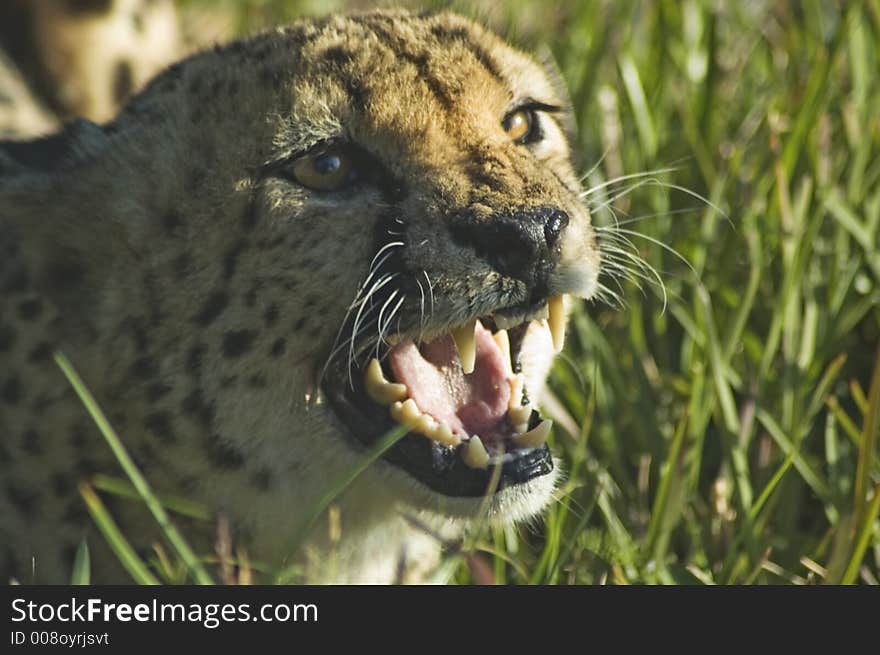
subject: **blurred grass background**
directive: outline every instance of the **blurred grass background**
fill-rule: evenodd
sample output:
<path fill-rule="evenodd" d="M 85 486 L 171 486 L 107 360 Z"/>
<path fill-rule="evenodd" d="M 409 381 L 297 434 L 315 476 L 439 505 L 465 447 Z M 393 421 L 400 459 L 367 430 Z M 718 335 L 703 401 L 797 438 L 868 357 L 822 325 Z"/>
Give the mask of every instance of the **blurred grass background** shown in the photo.
<path fill-rule="evenodd" d="M 541 583 L 877 583 L 880 572 L 880 465 L 876 454 L 880 406 L 880 44 L 880 2 L 647 2 L 518 0 L 509 2 L 427 3 L 429 7 L 451 6 L 490 25 L 526 49 L 551 51 L 569 85 L 579 128 L 575 150 L 595 219 L 611 260 L 601 282 L 617 296 L 579 308 L 572 319 L 565 353 L 553 372 L 547 410 L 557 419 L 551 444 L 569 473 L 559 499 L 541 523 L 478 535 L 449 555 L 458 582 Z M 374 7 L 374 2 L 182 1 L 189 37 L 200 42 L 336 9 Z M 628 264 L 629 273 L 613 267 L 613 259 Z"/>

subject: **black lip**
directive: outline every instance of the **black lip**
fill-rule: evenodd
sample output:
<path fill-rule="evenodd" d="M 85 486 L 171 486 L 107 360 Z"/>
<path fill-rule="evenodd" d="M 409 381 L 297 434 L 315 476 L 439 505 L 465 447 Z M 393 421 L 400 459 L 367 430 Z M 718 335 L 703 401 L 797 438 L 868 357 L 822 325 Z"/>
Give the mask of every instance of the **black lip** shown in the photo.
<path fill-rule="evenodd" d="M 422 435 L 409 433 L 382 455 L 386 461 L 399 467 L 434 491 L 450 497 L 481 497 L 490 494 L 494 477 L 498 476 L 495 494 L 505 488 L 524 483 L 552 472 L 554 466 L 549 448 L 545 445 L 539 448 L 512 452 L 513 458 L 503 463 L 499 475 L 495 465 L 482 470 L 468 467 L 455 449 L 433 442 Z M 332 366 L 326 373 L 323 390 L 337 414 L 358 442 L 368 447 L 395 426 L 386 408 L 373 403 L 363 391 L 361 372 L 354 372 L 350 381 L 348 372 Z M 537 414 L 533 412 L 533 421 L 537 423 Z"/>

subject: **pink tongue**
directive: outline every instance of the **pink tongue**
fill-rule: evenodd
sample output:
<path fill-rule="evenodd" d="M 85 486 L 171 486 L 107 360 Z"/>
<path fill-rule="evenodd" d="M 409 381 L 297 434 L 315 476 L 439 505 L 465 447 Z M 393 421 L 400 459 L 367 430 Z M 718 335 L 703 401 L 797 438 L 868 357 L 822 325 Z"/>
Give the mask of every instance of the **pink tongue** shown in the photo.
<path fill-rule="evenodd" d="M 398 344 L 389 352 L 389 361 L 396 381 L 406 385 L 409 397 L 413 399 L 421 412 L 448 424 L 453 432 L 462 436 L 479 435 L 486 438 L 506 415 L 510 396 L 509 378 L 513 377 L 509 362 L 488 331 L 477 321 L 475 334 L 476 356 L 474 372 L 464 375 L 454 340 L 449 336 L 444 336 L 422 346 L 422 353 L 412 340 Z"/>

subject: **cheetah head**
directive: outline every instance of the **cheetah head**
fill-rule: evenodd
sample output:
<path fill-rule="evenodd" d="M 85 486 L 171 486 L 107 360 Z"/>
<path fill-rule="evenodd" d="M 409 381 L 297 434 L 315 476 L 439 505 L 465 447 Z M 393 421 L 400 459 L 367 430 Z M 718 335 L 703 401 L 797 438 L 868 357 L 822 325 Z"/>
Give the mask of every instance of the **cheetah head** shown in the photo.
<path fill-rule="evenodd" d="M 469 22 L 447 16 L 409 23 L 405 29 L 390 19 L 371 19 L 358 26 L 369 34 L 357 49 L 343 32 L 314 46 L 321 73 L 339 80 L 338 103 L 322 106 L 320 124 L 309 130 L 310 140 L 278 161 L 281 178 L 360 223 L 366 215 L 370 244 L 350 283 L 356 290 L 344 295 L 344 316 L 327 329 L 334 341 L 317 379 L 331 409 L 356 441 L 368 447 L 394 426 L 405 425 L 409 433 L 384 455 L 383 466 L 393 470 L 421 505 L 458 516 L 472 514 L 489 496 L 488 513 L 503 521 L 530 515 L 547 502 L 557 475 L 546 441 L 551 425 L 536 409 L 553 356 L 562 349 L 570 297 L 590 298 L 599 268 L 590 222 L 569 157 L 570 109 L 558 81 L 535 62 Z"/>

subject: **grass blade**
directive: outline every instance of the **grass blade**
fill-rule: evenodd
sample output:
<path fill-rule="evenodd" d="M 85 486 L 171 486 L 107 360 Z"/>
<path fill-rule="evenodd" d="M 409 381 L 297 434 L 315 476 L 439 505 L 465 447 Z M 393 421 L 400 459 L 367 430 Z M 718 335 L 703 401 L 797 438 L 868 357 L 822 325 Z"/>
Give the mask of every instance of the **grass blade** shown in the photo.
<path fill-rule="evenodd" d="M 56 352 L 54 358 L 81 400 L 140 497 L 148 508 L 165 536 L 176 552 L 185 563 L 197 584 L 212 584 L 213 582 L 183 537 L 172 523 L 160 501 L 153 492 L 149 484 L 137 468 L 121 441 L 91 394 L 67 358 L 61 352 Z"/>
<path fill-rule="evenodd" d="M 866 510 L 867 496 L 874 459 L 876 455 L 877 438 L 880 431 L 880 348 L 878 348 L 875 360 L 874 370 L 868 396 L 868 410 L 864 419 L 863 429 L 859 452 L 854 489 L 855 515 L 858 521 L 862 521 Z"/>
<path fill-rule="evenodd" d="M 121 564 L 129 573 L 137 584 L 144 585 L 158 585 L 159 581 L 149 570 L 126 539 L 92 487 L 82 482 L 79 486 L 79 491 L 95 523 Z"/>
<path fill-rule="evenodd" d="M 178 496 L 158 495 L 159 501 L 167 510 L 186 517 L 202 521 L 211 521 L 213 517 L 208 508 L 201 504 Z M 90 481 L 93 487 L 98 490 L 107 492 L 117 496 L 134 500 L 143 500 L 136 488 L 129 482 L 123 479 L 102 474 L 95 474 Z"/>
<path fill-rule="evenodd" d="M 864 557 L 871 537 L 876 527 L 875 523 L 880 512 L 880 483 L 873 489 L 873 498 L 869 505 L 865 508 L 865 515 L 861 523 L 856 540 L 855 547 L 841 581 L 842 584 L 853 584 L 856 580 L 860 565 Z"/>
<path fill-rule="evenodd" d="M 84 538 L 76 551 L 73 568 L 70 581 L 70 585 L 74 586 L 89 585 L 91 576 L 90 569 L 90 557 L 87 542 Z"/>

